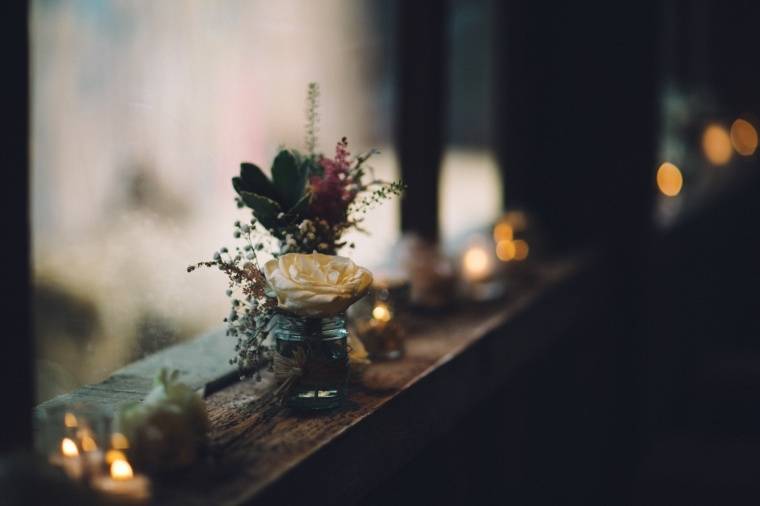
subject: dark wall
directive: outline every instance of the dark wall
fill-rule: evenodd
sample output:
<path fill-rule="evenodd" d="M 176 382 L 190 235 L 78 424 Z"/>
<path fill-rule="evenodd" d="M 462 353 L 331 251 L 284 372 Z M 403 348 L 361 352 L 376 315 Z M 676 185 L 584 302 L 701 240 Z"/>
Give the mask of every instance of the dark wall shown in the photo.
<path fill-rule="evenodd" d="M 3 164 L 2 198 L 0 198 L 0 219 L 4 242 L 0 272 L 3 294 L 0 314 L 3 324 L 0 358 L 0 382 L 4 387 L 2 416 L 0 420 L 0 451 L 28 447 L 31 443 L 31 411 L 33 399 L 32 370 L 32 341 L 30 329 L 29 298 L 29 253 L 28 164 L 29 160 L 28 145 L 29 124 L 28 119 L 28 73 L 27 2 L 5 2 L 0 9 L 1 28 L 0 33 L 0 58 L 3 68 L 2 86 L 4 106 L 0 144 L 0 158 Z"/>

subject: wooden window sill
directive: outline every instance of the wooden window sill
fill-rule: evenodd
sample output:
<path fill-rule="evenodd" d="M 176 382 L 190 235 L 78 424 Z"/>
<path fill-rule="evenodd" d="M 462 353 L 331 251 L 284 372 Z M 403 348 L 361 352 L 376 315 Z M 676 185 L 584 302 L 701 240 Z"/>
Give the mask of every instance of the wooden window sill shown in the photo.
<path fill-rule="evenodd" d="M 594 276 L 588 254 L 535 266 L 535 280 L 506 299 L 434 315 L 416 315 L 408 322 L 405 357 L 397 361 L 372 364 L 365 373 L 363 385 L 351 387 L 348 400 L 342 409 L 322 414 L 299 415 L 286 410 L 274 411 L 261 408 L 274 381 L 268 372 L 261 381 L 235 382 L 236 372 L 227 364 L 235 343 L 221 330 L 168 349 L 119 370 L 110 379 L 43 403 L 40 408 L 63 402 L 85 401 L 112 410 L 127 401 L 141 400 L 150 389 L 153 376 L 160 367 L 179 368 L 183 381 L 206 392 L 206 402 L 211 422 L 210 453 L 206 461 L 178 475 L 155 483 L 156 504 L 185 505 L 295 504 L 302 498 L 318 494 L 324 503 L 334 504 L 354 501 L 387 478 L 436 437 L 442 435 L 479 402 L 486 399 L 513 374 L 552 344 L 581 314 L 593 310 L 600 276 Z"/>

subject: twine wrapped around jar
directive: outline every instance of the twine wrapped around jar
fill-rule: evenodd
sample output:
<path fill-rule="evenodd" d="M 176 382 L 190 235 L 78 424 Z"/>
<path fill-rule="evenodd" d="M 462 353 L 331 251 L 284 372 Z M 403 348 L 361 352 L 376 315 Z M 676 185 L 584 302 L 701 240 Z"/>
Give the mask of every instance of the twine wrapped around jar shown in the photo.
<path fill-rule="evenodd" d="M 277 348 L 273 358 L 274 375 L 278 385 L 274 394 L 280 404 L 287 400 L 291 406 L 303 406 L 312 409 L 323 409 L 322 405 L 338 404 L 344 395 L 349 371 L 349 363 L 346 339 L 347 333 L 344 314 L 326 318 L 310 318 L 281 313 L 272 327 L 272 332 L 276 338 Z"/>

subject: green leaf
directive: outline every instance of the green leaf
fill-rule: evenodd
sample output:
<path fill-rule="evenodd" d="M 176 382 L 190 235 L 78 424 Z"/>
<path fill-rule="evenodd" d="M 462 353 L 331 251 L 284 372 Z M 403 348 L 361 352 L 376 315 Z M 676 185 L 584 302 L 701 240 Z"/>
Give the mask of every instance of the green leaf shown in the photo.
<path fill-rule="evenodd" d="M 246 162 L 242 162 L 240 168 L 240 176 L 237 187 L 233 178 L 233 185 L 238 193 L 242 191 L 246 191 L 258 194 L 277 201 L 277 193 L 273 184 L 260 168 L 254 164 Z"/>
<path fill-rule="evenodd" d="M 232 178 L 233 189 L 234 188 L 236 192 L 240 195 L 244 191 L 251 191 L 252 189 L 253 188 L 248 188 L 243 181 L 241 177 L 236 176 Z"/>
<path fill-rule="evenodd" d="M 240 194 L 244 203 L 253 210 L 254 214 L 259 222 L 268 229 L 274 228 L 277 224 L 278 220 L 278 215 L 283 211 L 278 203 L 267 197 L 254 193 L 244 191 Z"/>
<path fill-rule="evenodd" d="M 311 200 L 311 194 L 307 191 L 301 198 L 294 206 L 285 213 L 285 217 L 283 219 L 287 224 L 291 224 L 297 221 L 304 213 L 308 207 Z"/>
<path fill-rule="evenodd" d="M 292 208 L 303 196 L 305 192 L 306 180 L 306 175 L 297 162 L 293 154 L 286 150 L 282 150 L 278 154 L 273 162 L 272 171 L 273 182 L 282 207 L 286 209 Z"/>

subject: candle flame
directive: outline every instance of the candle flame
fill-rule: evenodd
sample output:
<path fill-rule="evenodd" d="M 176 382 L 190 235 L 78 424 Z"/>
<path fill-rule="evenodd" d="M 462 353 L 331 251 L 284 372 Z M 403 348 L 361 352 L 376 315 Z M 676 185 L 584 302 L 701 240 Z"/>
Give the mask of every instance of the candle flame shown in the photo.
<path fill-rule="evenodd" d="M 471 246 L 465 253 L 463 259 L 463 266 L 466 273 L 473 278 L 480 278 L 489 273 L 490 263 L 488 254 L 482 246 Z"/>
<path fill-rule="evenodd" d="M 379 303 L 373 308 L 372 314 L 373 318 L 379 321 L 383 322 L 387 322 L 391 320 L 392 316 L 390 310 L 385 304 Z"/>
<path fill-rule="evenodd" d="M 75 428 L 78 426 L 78 422 L 76 417 L 73 413 L 69 412 L 67 412 L 64 416 L 64 423 L 67 428 Z"/>
<path fill-rule="evenodd" d="M 126 460 L 122 459 L 117 459 L 112 462 L 110 468 L 110 473 L 112 478 L 116 480 L 127 480 L 133 478 L 134 474 L 131 466 Z"/>
<path fill-rule="evenodd" d="M 81 439 L 81 444 L 83 451 L 87 452 L 91 452 L 97 450 L 97 445 L 93 437 L 89 435 L 84 435 Z"/>
<path fill-rule="evenodd" d="M 64 456 L 71 457 L 78 456 L 79 452 L 76 443 L 72 439 L 68 438 L 63 438 L 61 445 L 61 450 Z"/>
<path fill-rule="evenodd" d="M 125 435 L 117 432 L 116 432 L 111 435 L 111 444 L 114 449 L 119 450 L 124 450 L 129 448 L 129 444 L 128 440 Z"/>

